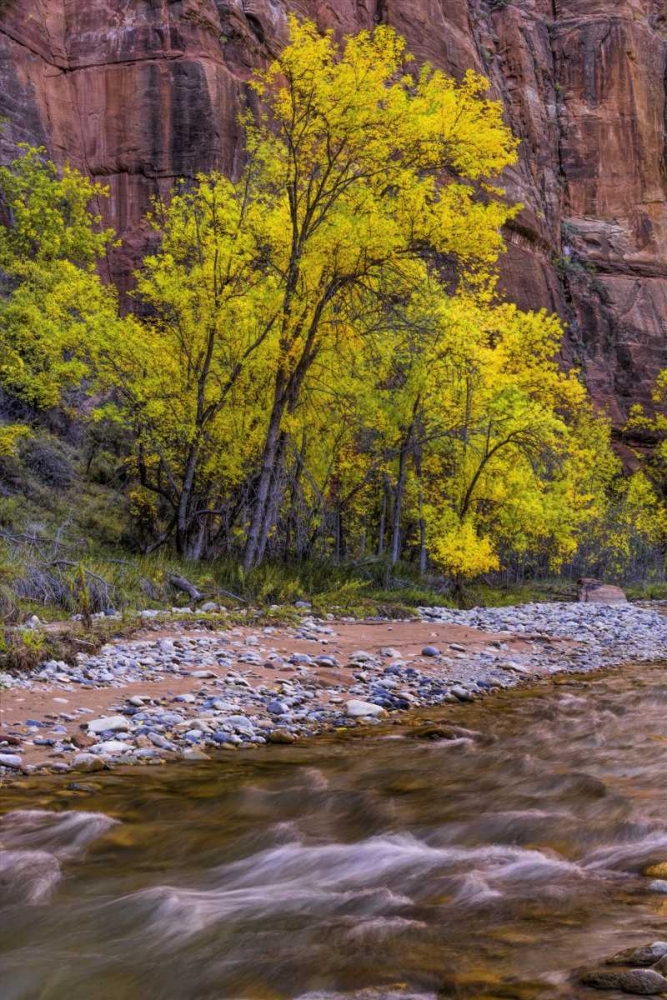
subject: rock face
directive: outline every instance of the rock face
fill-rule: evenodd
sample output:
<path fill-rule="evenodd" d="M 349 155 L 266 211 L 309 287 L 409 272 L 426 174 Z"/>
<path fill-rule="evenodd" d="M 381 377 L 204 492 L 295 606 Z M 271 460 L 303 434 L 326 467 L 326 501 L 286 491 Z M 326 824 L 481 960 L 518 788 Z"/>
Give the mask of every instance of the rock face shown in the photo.
<path fill-rule="evenodd" d="M 293 9 L 342 34 L 387 21 L 405 35 L 414 54 L 458 76 L 469 66 L 486 74 L 506 107 L 508 120 L 522 140 L 520 163 L 506 177 L 509 196 L 525 206 L 509 232 L 502 277 L 508 294 L 522 306 L 555 309 L 568 324 L 563 355 L 581 366 L 593 395 L 619 422 L 631 401 L 647 399 L 654 373 L 667 364 L 667 220 L 665 154 L 665 72 L 667 68 L 667 0 L 132 0 L 0 0 L 0 113 L 10 120 L 0 136 L 0 157 L 7 161 L 19 141 L 44 144 L 56 160 L 68 159 L 109 184 L 112 196 L 103 213 L 124 239 L 124 248 L 111 260 L 111 275 L 123 289 L 130 286 L 132 265 L 150 238 L 142 220 L 153 194 L 202 169 L 238 170 L 244 151 L 236 114 L 251 101 L 247 77 L 285 41 L 286 11 Z"/>

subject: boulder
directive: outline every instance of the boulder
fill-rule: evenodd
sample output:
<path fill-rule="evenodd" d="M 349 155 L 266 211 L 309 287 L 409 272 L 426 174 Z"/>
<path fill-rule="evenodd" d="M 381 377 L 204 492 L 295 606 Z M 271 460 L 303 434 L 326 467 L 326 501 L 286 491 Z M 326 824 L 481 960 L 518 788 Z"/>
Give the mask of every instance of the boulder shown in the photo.
<path fill-rule="evenodd" d="M 627 603 L 627 598 L 623 590 L 616 586 L 605 584 L 592 578 L 583 578 L 578 581 L 578 601 L 584 603 L 592 603 L 612 605 L 622 603 Z"/>

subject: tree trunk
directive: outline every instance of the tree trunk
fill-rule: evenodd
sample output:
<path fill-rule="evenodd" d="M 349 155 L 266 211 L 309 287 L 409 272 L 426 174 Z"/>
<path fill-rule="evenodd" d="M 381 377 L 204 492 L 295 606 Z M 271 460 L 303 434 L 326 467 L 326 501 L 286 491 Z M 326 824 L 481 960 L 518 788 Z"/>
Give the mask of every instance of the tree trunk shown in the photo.
<path fill-rule="evenodd" d="M 188 558 L 188 538 L 190 526 L 190 508 L 198 456 L 198 445 L 193 444 L 188 455 L 182 487 L 179 498 L 176 521 L 176 546 L 178 555 L 182 558 Z"/>
<path fill-rule="evenodd" d="M 407 476 L 407 466 L 408 456 L 414 433 L 414 419 L 419 403 L 417 399 L 413 411 L 413 419 L 406 431 L 399 457 L 399 472 L 396 486 L 393 516 L 392 544 L 390 564 L 393 568 L 399 560 L 401 552 L 401 521 L 405 488 Z"/>
<path fill-rule="evenodd" d="M 280 437 L 274 465 L 274 471 L 266 504 L 257 550 L 256 564 L 261 564 L 264 558 L 270 532 L 277 520 L 281 494 L 281 486 L 282 472 L 285 450 L 286 436 L 283 431 Z"/>
<path fill-rule="evenodd" d="M 335 558 L 337 563 L 341 563 L 344 553 L 344 540 L 343 531 L 342 512 L 339 506 L 337 507 L 335 513 Z"/>
<path fill-rule="evenodd" d="M 285 407 L 285 402 L 281 392 L 276 391 L 263 451 L 262 464 L 252 516 L 244 553 L 243 564 L 244 573 L 248 573 L 256 563 L 267 511 L 267 506 L 278 455 L 280 440 L 280 427 Z"/>
<path fill-rule="evenodd" d="M 424 576 L 426 572 L 428 560 L 428 553 L 426 541 L 426 525 L 423 512 L 423 488 L 421 458 L 421 450 L 417 448 L 414 461 L 418 485 L 418 519 L 420 546 L 419 549 L 419 568 L 420 576 Z"/>
<path fill-rule="evenodd" d="M 377 555 L 381 558 L 384 553 L 384 547 L 388 498 L 387 484 L 385 479 L 383 487 L 383 493 L 381 513 L 379 526 Z"/>
<path fill-rule="evenodd" d="M 290 486 L 290 496 L 288 506 L 283 551 L 283 556 L 285 563 L 289 559 L 293 537 L 295 541 L 297 557 L 299 553 L 298 536 L 299 532 L 298 515 L 296 507 L 299 496 L 305 460 L 306 446 L 306 437 L 304 433 L 300 450 L 296 454 L 296 463 Z"/>
<path fill-rule="evenodd" d="M 390 559 L 390 563 L 392 567 L 397 564 L 400 556 L 401 542 L 400 533 L 403 498 L 405 487 L 407 467 L 407 459 L 409 440 L 409 435 L 400 453 L 399 464 L 399 473 L 395 493 L 393 517 L 392 542 Z"/>

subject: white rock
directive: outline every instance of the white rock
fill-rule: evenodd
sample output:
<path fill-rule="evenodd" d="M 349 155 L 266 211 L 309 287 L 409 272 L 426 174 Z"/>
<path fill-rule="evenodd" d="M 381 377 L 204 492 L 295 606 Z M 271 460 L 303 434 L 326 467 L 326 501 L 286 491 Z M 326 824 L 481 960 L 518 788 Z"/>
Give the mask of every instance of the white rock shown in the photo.
<path fill-rule="evenodd" d="M 376 717 L 383 716 L 387 714 L 384 708 L 375 704 L 359 700 L 351 700 L 346 703 L 346 714 L 351 717 L 355 718 L 370 717 Z"/>
<path fill-rule="evenodd" d="M 115 756 L 124 753 L 134 748 L 132 746 L 119 740 L 109 740 L 97 745 L 93 749 L 98 750 L 100 754 Z"/>
<path fill-rule="evenodd" d="M 0 767 L 5 767 L 15 769 L 20 769 L 22 765 L 22 761 L 20 755 L 0 753 Z"/>
<path fill-rule="evenodd" d="M 130 729 L 130 722 L 125 716 L 113 716 L 111 717 L 102 717 L 92 720 L 88 724 L 88 733 L 95 734 L 108 731 L 112 732 L 127 731 Z"/>

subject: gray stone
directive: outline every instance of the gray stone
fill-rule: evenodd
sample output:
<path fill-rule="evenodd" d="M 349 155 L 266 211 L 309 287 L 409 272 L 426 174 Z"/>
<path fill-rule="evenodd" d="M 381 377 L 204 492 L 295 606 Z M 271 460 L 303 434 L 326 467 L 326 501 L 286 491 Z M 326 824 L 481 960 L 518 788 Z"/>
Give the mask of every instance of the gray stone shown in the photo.
<path fill-rule="evenodd" d="M 626 950 L 614 956 L 610 959 L 608 964 L 617 965 L 621 964 L 633 966 L 652 966 L 660 959 L 667 955 L 667 942 L 661 941 L 657 941 L 642 947 Z"/>
<path fill-rule="evenodd" d="M 93 772 L 105 769 L 105 763 L 100 757 L 90 753 L 82 753 L 75 756 L 72 763 L 75 769 L 85 772 Z"/>
<path fill-rule="evenodd" d="M 14 769 L 20 769 L 22 765 L 22 761 L 21 757 L 15 754 L 10 754 L 0 753 L 0 767 L 4 767 Z"/>
<path fill-rule="evenodd" d="M 354 699 L 346 702 L 346 714 L 352 718 L 377 717 L 383 716 L 387 714 L 385 709 L 378 705 L 368 702 Z"/>
<path fill-rule="evenodd" d="M 128 731 L 130 728 L 130 721 L 125 716 L 111 716 L 107 717 L 103 717 L 93 720 L 88 723 L 88 733 L 95 735 L 104 732 L 113 732 Z"/>
<path fill-rule="evenodd" d="M 132 748 L 133 744 L 122 740 L 112 739 L 101 742 L 101 743 L 90 749 L 95 750 L 99 748 L 100 752 L 108 754 L 121 754 L 126 752 Z"/>
<path fill-rule="evenodd" d="M 580 978 L 584 985 L 601 990 L 620 990 L 628 994 L 643 995 L 659 995 L 667 992 L 667 978 L 651 969 L 637 969 L 618 971 L 613 971 L 605 969 L 598 969 L 587 973 Z"/>
<path fill-rule="evenodd" d="M 471 702 L 475 700 L 474 694 L 465 688 L 458 686 L 451 687 L 451 695 L 452 693 L 459 702 Z"/>

